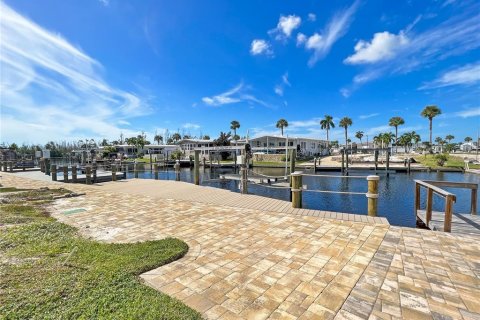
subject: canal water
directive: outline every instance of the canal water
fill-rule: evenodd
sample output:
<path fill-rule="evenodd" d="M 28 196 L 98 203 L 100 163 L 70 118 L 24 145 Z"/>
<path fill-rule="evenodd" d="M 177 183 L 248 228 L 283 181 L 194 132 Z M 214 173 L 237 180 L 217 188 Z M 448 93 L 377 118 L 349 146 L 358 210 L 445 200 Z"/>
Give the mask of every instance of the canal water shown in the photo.
<path fill-rule="evenodd" d="M 480 175 L 446 172 L 414 172 L 409 175 L 404 173 L 392 173 L 389 177 L 380 173 L 378 211 L 378 216 L 386 217 L 392 225 L 415 227 L 414 202 L 414 179 L 480 183 Z M 357 195 L 322 193 L 304 191 L 303 196 L 303 207 L 307 209 L 313 209 L 360 214 L 367 214 L 367 199 L 365 195 Z M 303 185 L 307 186 L 307 190 L 323 190 L 353 192 L 367 192 L 367 179 L 337 178 L 340 172 L 317 172 L 317 174 L 328 175 L 333 177 L 303 177 Z M 234 173 L 232 168 L 205 170 L 201 168 L 200 173 L 201 184 L 233 191 L 239 193 L 239 181 L 228 180 L 218 181 L 219 175 Z M 255 184 L 249 184 L 249 193 L 289 201 L 289 189 L 273 188 Z M 470 199 L 471 191 L 467 189 L 444 188 L 457 196 L 457 200 L 454 206 L 454 213 L 470 213 Z M 284 176 L 285 170 L 281 168 L 254 168 L 253 171 L 270 176 Z M 189 168 L 182 168 L 180 176 L 182 181 L 193 183 L 193 170 Z M 159 172 L 159 180 L 175 180 L 175 172 L 170 168 Z M 444 211 L 444 199 L 434 194 L 434 211 Z M 144 172 L 139 172 L 139 178 L 150 179 L 154 177 L 147 164 Z M 371 173 L 364 171 L 353 172 L 349 175 L 366 176 Z M 425 208 L 425 192 L 422 188 L 422 208 Z M 133 172 L 129 172 L 126 178 L 133 178 Z M 313 172 L 304 171 L 309 174 Z"/>

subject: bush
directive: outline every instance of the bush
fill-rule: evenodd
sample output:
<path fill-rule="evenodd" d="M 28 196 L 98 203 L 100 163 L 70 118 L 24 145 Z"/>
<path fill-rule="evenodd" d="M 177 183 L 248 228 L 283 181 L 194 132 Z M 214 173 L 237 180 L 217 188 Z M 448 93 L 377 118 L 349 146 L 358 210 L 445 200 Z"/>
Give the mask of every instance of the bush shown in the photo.
<path fill-rule="evenodd" d="M 171 159 L 174 160 L 180 160 L 182 158 L 183 154 L 180 150 L 177 150 L 171 153 Z"/>
<path fill-rule="evenodd" d="M 446 163 L 448 159 L 447 155 L 443 154 L 437 154 L 436 156 L 435 154 L 435 159 L 437 163 L 437 165 L 441 166 L 443 167 L 445 163 Z"/>

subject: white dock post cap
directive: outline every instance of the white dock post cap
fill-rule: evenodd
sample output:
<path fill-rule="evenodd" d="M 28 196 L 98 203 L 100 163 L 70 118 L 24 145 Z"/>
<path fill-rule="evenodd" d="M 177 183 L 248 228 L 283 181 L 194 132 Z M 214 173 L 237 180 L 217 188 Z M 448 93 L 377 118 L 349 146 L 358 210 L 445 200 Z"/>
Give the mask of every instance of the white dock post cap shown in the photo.
<path fill-rule="evenodd" d="M 367 177 L 367 181 L 379 181 L 380 179 L 381 178 L 377 175 L 370 175 L 368 176 Z"/>
<path fill-rule="evenodd" d="M 299 176 L 303 174 L 303 171 L 296 171 L 292 173 L 291 172 L 291 176 Z"/>

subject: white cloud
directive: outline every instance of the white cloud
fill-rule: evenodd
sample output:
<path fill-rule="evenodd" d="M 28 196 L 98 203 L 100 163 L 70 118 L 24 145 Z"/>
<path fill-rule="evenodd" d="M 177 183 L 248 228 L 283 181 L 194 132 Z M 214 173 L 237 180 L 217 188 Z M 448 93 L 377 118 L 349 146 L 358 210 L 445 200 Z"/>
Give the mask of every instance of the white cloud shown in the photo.
<path fill-rule="evenodd" d="M 122 129 L 113 124 L 119 124 L 119 120 L 147 114 L 151 112 L 148 101 L 131 92 L 127 92 L 111 86 L 102 77 L 103 69 L 102 65 L 60 36 L 49 31 L 22 16 L 9 7 L 4 2 L 0 2 L 2 41 L 0 41 L 0 58 L 2 73 L 0 87 L 2 94 L 1 104 L 2 116 L 0 121 L 2 130 L 1 135 L 3 140 L 40 142 L 47 140 L 70 139 L 85 135 L 107 137 L 117 136 Z M 14 125 L 19 127 L 14 130 Z"/>
<path fill-rule="evenodd" d="M 466 118 L 480 116 L 480 107 L 473 107 L 475 108 L 466 109 L 462 111 L 456 112 L 455 115 L 456 116 L 464 118 Z"/>
<path fill-rule="evenodd" d="M 288 72 L 286 72 L 286 73 L 282 75 L 282 80 L 285 85 L 290 86 L 291 86 L 291 85 L 288 79 Z"/>
<path fill-rule="evenodd" d="M 267 41 L 260 39 L 254 39 L 251 44 L 250 53 L 253 55 L 259 55 L 263 54 L 268 55 L 272 55 L 273 53 L 271 47 Z"/>
<path fill-rule="evenodd" d="M 210 97 L 203 97 L 202 100 L 206 105 L 215 106 L 221 106 L 221 105 L 237 103 L 242 102 L 247 102 L 251 104 L 258 104 L 266 107 L 270 107 L 270 105 L 263 101 L 257 98 L 253 95 L 245 92 L 250 88 L 244 85 L 242 81 L 238 85 L 227 91 L 217 95 Z"/>
<path fill-rule="evenodd" d="M 386 75 L 403 74 L 431 66 L 452 56 L 461 55 L 480 47 L 480 13 L 479 4 L 465 5 L 464 9 L 447 20 L 422 32 L 416 32 L 415 27 L 422 18 L 422 16 L 417 17 L 414 22 L 410 24 L 396 35 L 388 32 L 374 34 L 371 41 L 360 41 L 355 47 L 355 53 L 345 59 L 344 63 L 355 64 L 360 64 L 365 66 L 364 70 L 354 78 L 352 90 L 357 89 L 361 84 Z M 444 79 L 429 85 L 440 85 L 466 80 L 468 71 L 460 73 L 451 73 Z"/>
<path fill-rule="evenodd" d="M 274 87 L 274 92 L 278 95 L 283 97 L 285 86 L 289 86 L 290 87 L 291 85 L 288 79 L 288 72 L 287 72 L 282 75 L 282 82 Z"/>
<path fill-rule="evenodd" d="M 369 42 L 361 40 L 354 46 L 355 53 L 344 60 L 345 63 L 352 64 L 375 63 L 375 62 L 388 60 L 394 57 L 397 51 L 408 44 L 408 39 L 402 31 L 397 35 L 386 32 L 375 33 L 372 40 Z"/>
<path fill-rule="evenodd" d="M 300 46 L 304 44 L 307 40 L 307 39 L 306 35 L 302 33 L 298 33 L 297 35 L 296 42 L 297 46 Z"/>
<path fill-rule="evenodd" d="M 100 3 L 105 6 L 109 6 L 109 2 L 111 1 L 108 0 L 99 0 Z"/>
<path fill-rule="evenodd" d="M 283 96 L 284 92 L 284 90 L 282 86 L 281 85 L 277 85 L 274 87 L 274 91 L 277 95 L 282 96 Z"/>
<path fill-rule="evenodd" d="M 346 33 L 353 19 L 354 14 L 359 6 L 359 1 L 357 0 L 345 10 L 337 13 L 332 18 L 325 28 L 321 33 L 315 33 L 307 39 L 302 36 L 299 39 L 297 34 L 297 44 L 301 44 L 304 43 L 307 50 L 314 51 L 308 62 L 309 66 L 313 66 L 316 62 L 326 56 L 329 52 L 334 43 Z"/>
<path fill-rule="evenodd" d="M 471 85 L 476 83 L 480 81 L 480 62 L 478 62 L 473 64 L 469 64 L 464 66 L 444 73 L 437 79 L 431 82 L 427 83 L 420 87 L 420 89 L 426 89 L 437 88 L 455 85 Z"/>
<path fill-rule="evenodd" d="M 186 129 L 199 129 L 201 126 L 197 124 L 191 123 L 185 123 L 182 127 Z"/>
<path fill-rule="evenodd" d="M 292 32 L 300 26 L 301 22 L 301 18 L 297 16 L 293 15 L 283 16 L 284 15 L 280 16 L 279 21 L 276 28 L 269 31 L 269 34 L 276 34 L 275 39 L 278 40 L 285 40 L 291 36 Z"/>
<path fill-rule="evenodd" d="M 315 20 L 316 22 L 316 15 L 313 13 L 309 13 L 308 16 L 308 21 L 314 22 Z"/>
<path fill-rule="evenodd" d="M 360 114 L 359 119 L 366 119 L 378 116 L 379 115 L 381 114 L 379 113 L 373 113 L 365 115 L 361 115 Z"/>

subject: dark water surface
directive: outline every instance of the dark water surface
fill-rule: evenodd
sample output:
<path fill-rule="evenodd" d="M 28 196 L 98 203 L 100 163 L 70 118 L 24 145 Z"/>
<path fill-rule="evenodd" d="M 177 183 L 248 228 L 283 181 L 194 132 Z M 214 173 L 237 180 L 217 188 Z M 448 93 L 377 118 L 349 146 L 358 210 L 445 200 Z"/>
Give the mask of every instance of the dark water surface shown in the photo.
<path fill-rule="evenodd" d="M 402 173 L 393 173 L 388 177 L 380 173 L 378 212 L 378 216 L 386 217 L 392 225 L 415 227 L 414 202 L 414 179 L 480 183 L 480 176 L 474 174 L 431 172 L 415 172 L 409 175 Z M 309 209 L 316 209 L 361 214 L 367 214 L 367 199 L 365 195 L 355 195 L 320 193 L 304 191 L 303 196 L 303 207 Z M 367 179 L 361 179 L 326 177 L 303 177 L 303 184 L 307 186 L 307 190 L 323 190 L 357 192 L 367 192 Z M 233 173 L 233 168 L 206 170 L 201 169 L 200 174 L 201 184 L 239 192 L 239 181 L 228 180 L 224 181 L 218 181 L 219 175 Z M 249 193 L 289 201 L 289 189 L 271 188 L 254 184 L 249 184 Z M 457 201 L 454 206 L 454 213 L 470 213 L 470 199 L 471 191 L 467 189 L 443 188 L 457 195 Z M 285 169 L 275 168 L 254 168 L 253 170 L 261 174 L 272 176 L 281 176 L 285 174 Z M 170 167 L 167 171 L 159 171 L 159 180 L 175 180 L 175 173 Z M 181 168 L 181 181 L 193 182 L 193 170 L 186 168 Z M 434 194 L 434 202 L 433 209 L 437 211 L 444 211 L 444 199 Z M 149 165 L 145 165 L 146 171 L 139 173 L 139 178 L 153 179 L 153 175 L 149 170 Z M 363 171 L 349 173 L 353 176 L 366 176 L 373 173 Z M 338 176 L 340 172 L 318 172 L 316 174 Z M 422 209 L 425 205 L 425 192 L 422 188 Z M 126 178 L 133 178 L 133 173 L 129 172 Z M 308 171 L 304 173 L 313 173 Z"/>

